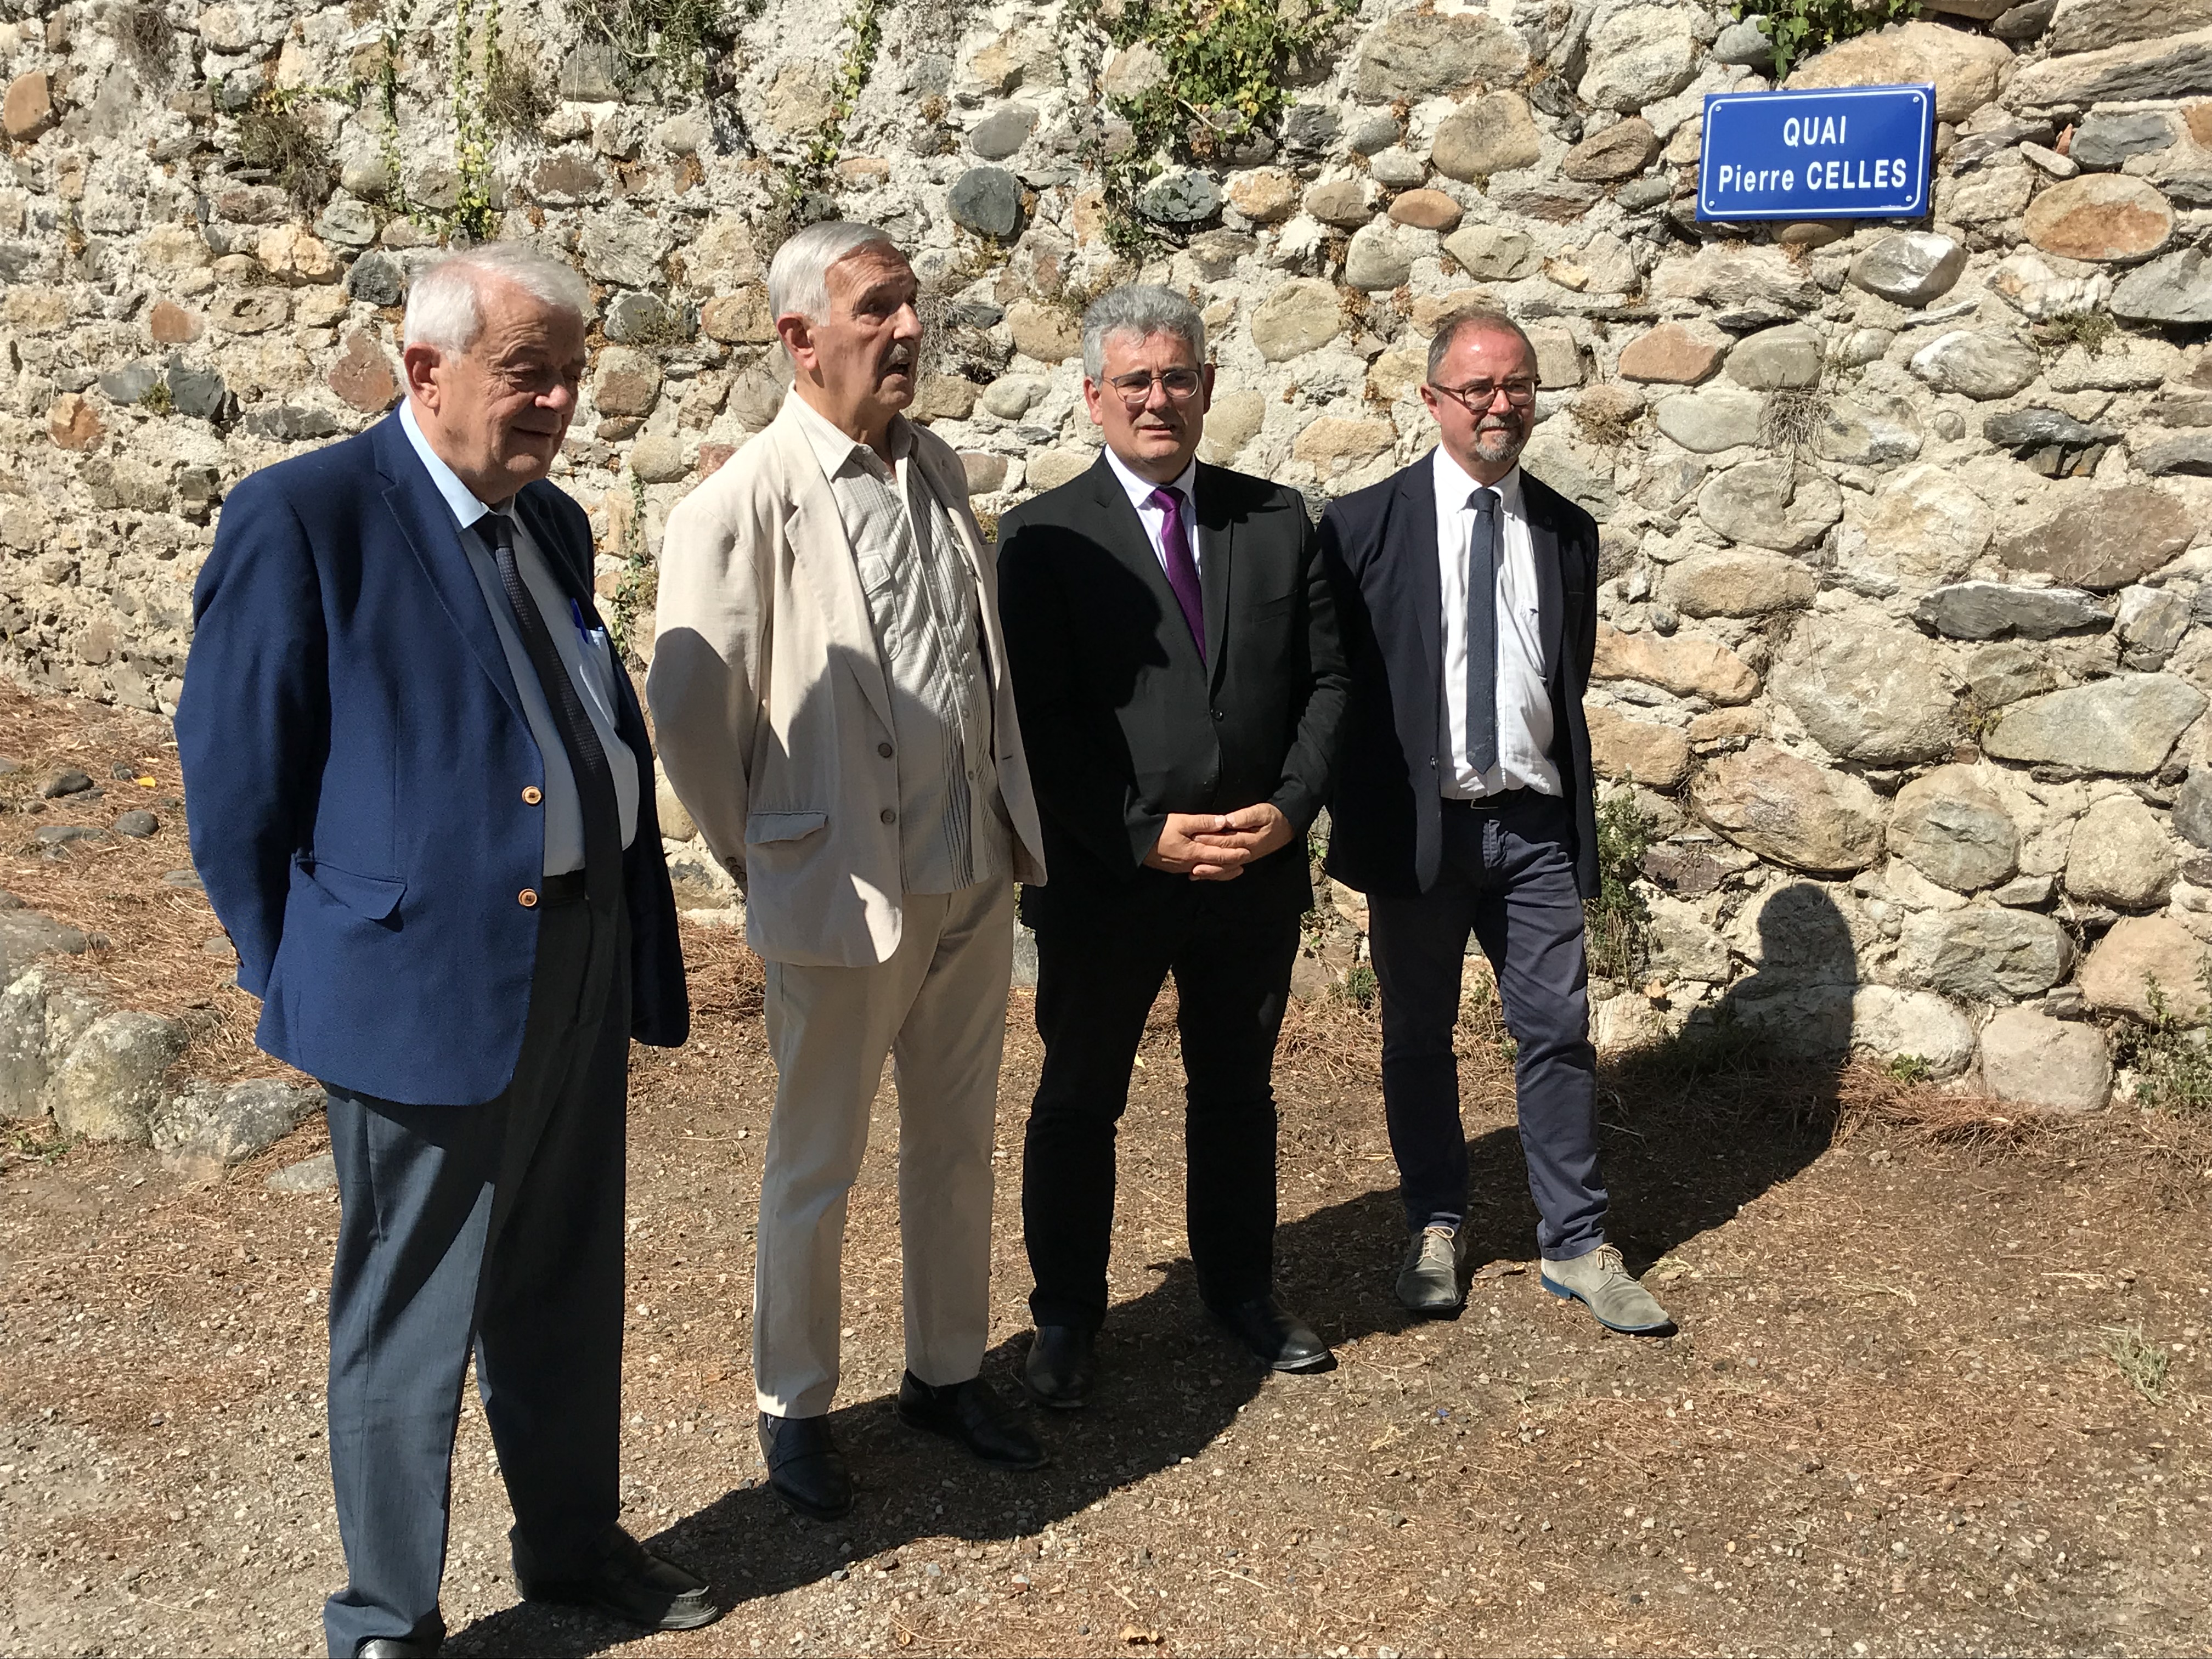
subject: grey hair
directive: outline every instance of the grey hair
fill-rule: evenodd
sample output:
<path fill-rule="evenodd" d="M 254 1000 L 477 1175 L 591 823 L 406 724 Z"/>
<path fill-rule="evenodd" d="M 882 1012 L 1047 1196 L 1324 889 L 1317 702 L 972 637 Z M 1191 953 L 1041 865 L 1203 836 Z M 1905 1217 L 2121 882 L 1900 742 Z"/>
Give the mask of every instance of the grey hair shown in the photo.
<path fill-rule="evenodd" d="M 904 256 L 887 233 L 877 227 L 853 222 L 827 221 L 808 226 L 785 240 L 771 259 L 768 277 L 769 302 L 772 319 L 795 313 L 812 323 L 823 320 L 831 308 L 827 283 L 827 272 L 843 259 L 865 249 L 879 247 L 902 259 Z"/>
<path fill-rule="evenodd" d="M 1206 328 L 1199 311 L 1186 297 L 1162 285 L 1133 284 L 1115 288 L 1100 295 L 1087 307 L 1082 320 L 1082 348 L 1085 375 L 1094 381 L 1103 378 L 1107 341 L 1114 334 L 1127 332 L 1144 337 L 1163 333 L 1178 336 L 1190 346 L 1194 358 L 1203 364 L 1206 349 Z"/>
<path fill-rule="evenodd" d="M 1472 306 L 1450 313 L 1440 322 L 1429 344 L 1425 375 L 1432 385 L 1448 353 L 1463 332 L 1486 331 L 1508 335 L 1519 340 L 1525 351 L 1533 373 L 1536 363 L 1537 351 L 1527 332 L 1504 311 Z"/>
<path fill-rule="evenodd" d="M 487 277 L 509 283 L 549 307 L 588 319 L 593 309 L 587 284 L 573 268 L 526 242 L 502 241 L 483 244 L 437 259 L 412 276 L 402 327 L 404 345 L 425 344 L 445 351 L 465 352 L 476 342 L 484 325 L 480 288 Z"/>

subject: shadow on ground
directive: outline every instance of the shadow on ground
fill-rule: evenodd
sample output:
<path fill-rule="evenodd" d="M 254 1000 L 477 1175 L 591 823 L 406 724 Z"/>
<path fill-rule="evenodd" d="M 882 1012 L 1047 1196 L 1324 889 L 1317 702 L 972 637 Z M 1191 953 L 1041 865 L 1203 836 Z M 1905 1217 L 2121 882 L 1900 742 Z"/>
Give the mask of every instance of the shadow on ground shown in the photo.
<path fill-rule="evenodd" d="M 1176 1261 L 1151 1291 L 1115 1308 L 1098 1346 L 1102 1382 L 1092 1404 L 1080 1412 L 1031 1415 L 1056 1461 L 1040 1475 L 1004 1475 L 981 1469 L 949 1444 L 900 1425 L 888 1394 L 836 1410 L 832 1424 L 854 1466 L 860 1494 L 852 1516 L 829 1526 L 795 1520 L 762 1484 L 732 1492 L 647 1540 L 654 1549 L 707 1576 L 732 1607 L 823 1579 L 844 1564 L 927 1539 L 1010 1540 L 1079 1513 L 1097 1499 L 1199 1454 L 1258 1392 L 1261 1376 L 1204 1320 L 1188 1261 Z M 1711 1076 L 1661 1059 L 1603 1074 L 1606 1170 L 1614 1197 L 1613 1235 L 1638 1273 L 1806 1167 L 1829 1145 L 1836 1098 L 1835 1073 L 1818 1067 Z M 1283 1297 L 1338 1346 L 1412 1322 L 1389 1296 L 1404 1227 L 1395 1189 L 1384 1188 L 1287 1223 L 1278 1235 L 1278 1281 Z M 1516 1131 L 1500 1127 L 1470 1140 L 1473 1262 L 1532 1257 L 1535 1221 Z M 518 1604 L 454 1633 L 447 1652 L 580 1655 L 620 1645 L 640 1633 L 611 1622 Z M 984 1372 L 1014 1394 L 1026 1334 L 987 1354 Z"/>

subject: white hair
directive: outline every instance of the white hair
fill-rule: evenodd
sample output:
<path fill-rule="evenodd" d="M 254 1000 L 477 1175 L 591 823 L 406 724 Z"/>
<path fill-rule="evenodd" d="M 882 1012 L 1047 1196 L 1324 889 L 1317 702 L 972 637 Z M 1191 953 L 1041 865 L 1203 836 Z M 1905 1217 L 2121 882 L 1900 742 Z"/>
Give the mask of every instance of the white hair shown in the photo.
<path fill-rule="evenodd" d="M 1187 298 L 1165 287 L 1149 284 L 1130 284 L 1112 289 L 1091 303 L 1082 320 L 1082 348 L 1085 375 L 1094 381 L 1103 378 L 1107 340 L 1115 334 L 1133 333 L 1142 338 L 1158 334 L 1176 335 L 1188 343 L 1195 361 L 1203 364 L 1206 348 L 1206 327 L 1198 310 Z"/>
<path fill-rule="evenodd" d="M 795 313 L 815 324 L 825 319 L 830 308 L 826 274 L 836 263 L 864 249 L 880 248 L 902 260 L 904 257 L 887 233 L 877 227 L 852 222 L 830 221 L 811 225 L 793 234 L 780 246 L 771 260 L 768 277 L 769 306 L 773 319 Z"/>
<path fill-rule="evenodd" d="M 568 265 L 526 243 L 502 241 L 484 244 L 436 259 L 413 276 L 408 294 L 403 328 L 404 345 L 426 344 L 443 351 L 465 352 L 476 342 L 484 325 L 480 288 L 487 278 L 509 283 L 548 307 L 588 320 L 592 310 L 590 292 L 582 277 Z"/>

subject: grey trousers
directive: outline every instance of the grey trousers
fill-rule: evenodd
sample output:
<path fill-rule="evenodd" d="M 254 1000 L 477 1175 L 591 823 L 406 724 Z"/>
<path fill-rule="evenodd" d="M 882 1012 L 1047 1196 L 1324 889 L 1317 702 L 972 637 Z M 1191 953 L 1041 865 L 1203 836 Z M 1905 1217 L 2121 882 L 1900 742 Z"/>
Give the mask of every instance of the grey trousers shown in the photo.
<path fill-rule="evenodd" d="M 1467 940 L 1472 932 L 1495 971 L 1504 1021 L 1516 1041 L 1518 1119 L 1543 1258 L 1570 1261 L 1602 1244 L 1608 1197 L 1599 1171 L 1594 1049 L 1589 1036 L 1584 920 L 1569 848 L 1570 811 L 1560 799 L 1519 790 L 1479 811 L 1445 802 L 1442 866 L 1433 888 L 1415 898 L 1370 896 L 1370 951 L 1381 994 L 1385 1112 L 1409 1228 L 1461 1224 L 1467 1214 L 1468 1169 L 1453 1044 Z"/>
<path fill-rule="evenodd" d="M 478 1105 L 404 1106 L 325 1085 L 342 1211 L 330 1300 L 329 1433 L 335 1500 L 350 1582 L 325 1604 L 328 1651 L 349 1658 L 361 1643 L 379 1637 L 434 1639 L 443 1632 L 437 1607 L 447 1539 L 450 1469 L 465 1366 L 473 1346 L 481 1395 L 521 1539 L 549 1572 L 569 1565 L 617 1517 L 629 984 L 624 915 L 579 903 L 542 908 L 530 1007 L 517 1072 L 502 1096 Z"/>

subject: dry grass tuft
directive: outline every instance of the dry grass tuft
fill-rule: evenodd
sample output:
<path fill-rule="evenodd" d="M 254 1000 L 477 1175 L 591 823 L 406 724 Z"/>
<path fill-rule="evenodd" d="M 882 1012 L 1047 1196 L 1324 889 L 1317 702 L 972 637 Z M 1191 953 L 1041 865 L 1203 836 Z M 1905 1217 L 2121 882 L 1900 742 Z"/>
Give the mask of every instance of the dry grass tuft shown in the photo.
<path fill-rule="evenodd" d="M 1978 1092 L 1901 1079 L 1893 1070 L 1862 1060 L 1844 1066 L 1838 1078 L 1838 1139 L 1844 1140 L 1866 1129 L 1877 1127 L 1922 1142 L 1961 1144 L 1987 1146 L 2015 1146 L 2063 1132 L 2068 1120 L 2033 1112 Z"/>

